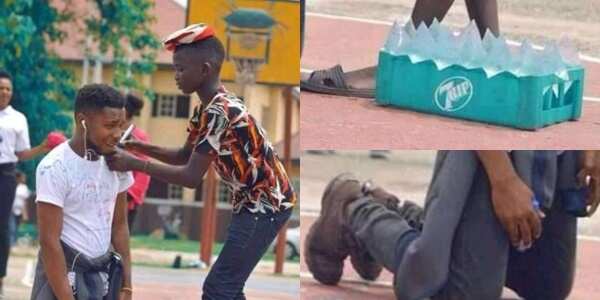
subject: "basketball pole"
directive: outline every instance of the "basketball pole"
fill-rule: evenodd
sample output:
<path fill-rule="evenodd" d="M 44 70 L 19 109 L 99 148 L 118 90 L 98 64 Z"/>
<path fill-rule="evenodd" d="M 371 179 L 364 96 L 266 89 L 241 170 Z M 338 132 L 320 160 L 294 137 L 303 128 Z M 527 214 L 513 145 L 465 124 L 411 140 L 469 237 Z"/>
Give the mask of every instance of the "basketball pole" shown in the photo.
<path fill-rule="evenodd" d="M 291 170 L 291 141 L 292 109 L 293 105 L 292 86 L 288 86 L 284 88 L 283 93 L 285 104 L 284 131 L 284 166 L 287 173 Z M 276 250 L 275 273 L 278 274 L 282 274 L 285 260 L 286 235 L 288 223 L 287 221 L 280 230 L 277 239 Z"/>
<path fill-rule="evenodd" d="M 216 193 L 217 183 L 215 171 L 211 165 L 208 169 L 203 185 L 205 193 L 203 199 L 204 199 L 203 208 L 201 212 L 201 219 L 202 221 L 200 235 L 200 260 L 204 262 L 207 266 L 211 266 L 212 252 L 215 237 L 216 217 Z"/>

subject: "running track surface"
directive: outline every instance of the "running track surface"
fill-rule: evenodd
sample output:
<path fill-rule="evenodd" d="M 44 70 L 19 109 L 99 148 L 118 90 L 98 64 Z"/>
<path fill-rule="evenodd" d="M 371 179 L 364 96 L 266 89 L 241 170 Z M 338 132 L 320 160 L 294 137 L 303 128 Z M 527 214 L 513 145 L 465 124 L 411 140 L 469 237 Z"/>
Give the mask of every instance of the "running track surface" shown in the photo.
<path fill-rule="evenodd" d="M 327 286 L 320 284 L 312 278 L 303 258 L 301 258 L 301 281 L 300 292 L 302 299 L 325 300 L 337 299 L 352 300 L 377 299 L 384 300 L 396 300 L 390 285 L 393 279 L 393 275 L 384 270 L 375 283 L 368 283 L 361 281 L 359 276 L 353 270 L 349 261 L 346 261 L 344 271 L 342 283 L 338 286 Z M 600 282 L 600 242 L 596 241 L 580 240 L 578 242 L 576 275 L 574 287 L 568 300 L 579 300 L 598 299 L 600 292 L 600 287 L 597 282 Z M 301 241 L 305 240 L 305 236 L 316 217 L 305 214 L 301 216 Z M 503 299 L 519 299 L 510 291 L 507 289 L 503 295 Z M 304 242 L 301 242 L 301 248 L 303 253 L 303 248 Z"/>
<path fill-rule="evenodd" d="M 575 122 L 567 122 L 551 126 L 535 131 L 526 131 L 460 120 L 377 106 L 369 99 L 333 96 L 302 92 L 301 97 L 301 129 L 302 149 L 503 149 L 512 148 L 529 149 L 600 148 L 600 99 L 594 101 L 584 101 L 582 118 Z M 304 54 L 302 58 L 302 68 L 309 69 L 326 68 L 338 63 L 348 70 L 376 64 L 378 51 L 386 36 L 390 26 L 380 23 L 316 15 L 307 16 Z M 586 69 L 585 97 L 600 98 L 600 63 L 588 61 L 584 61 Z"/>

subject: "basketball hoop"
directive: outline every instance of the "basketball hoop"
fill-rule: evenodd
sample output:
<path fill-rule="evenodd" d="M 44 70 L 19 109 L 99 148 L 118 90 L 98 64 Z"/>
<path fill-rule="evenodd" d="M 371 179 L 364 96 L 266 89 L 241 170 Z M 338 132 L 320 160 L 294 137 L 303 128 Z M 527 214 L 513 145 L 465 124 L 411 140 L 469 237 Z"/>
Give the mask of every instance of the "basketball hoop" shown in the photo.
<path fill-rule="evenodd" d="M 264 64 L 264 60 L 260 59 L 253 58 L 235 57 L 231 57 L 235 65 L 236 73 L 235 82 L 243 86 L 256 83 L 256 75 L 260 67 Z"/>

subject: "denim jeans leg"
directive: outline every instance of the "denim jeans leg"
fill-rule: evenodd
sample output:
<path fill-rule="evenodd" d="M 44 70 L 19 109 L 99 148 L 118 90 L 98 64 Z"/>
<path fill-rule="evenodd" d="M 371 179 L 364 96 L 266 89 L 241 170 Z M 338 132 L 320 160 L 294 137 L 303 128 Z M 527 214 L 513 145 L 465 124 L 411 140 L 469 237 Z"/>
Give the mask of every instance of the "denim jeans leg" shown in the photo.
<path fill-rule="evenodd" d="M 202 300 L 212 300 L 245 299 L 243 289 L 246 281 L 276 236 L 279 230 L 291 216 L 291 209 L 276 213 L 252 213 L 243 208 L 239 213 L 234 214 L 228 230 L 228 237 L 220 254 L 204 282 Z"/>

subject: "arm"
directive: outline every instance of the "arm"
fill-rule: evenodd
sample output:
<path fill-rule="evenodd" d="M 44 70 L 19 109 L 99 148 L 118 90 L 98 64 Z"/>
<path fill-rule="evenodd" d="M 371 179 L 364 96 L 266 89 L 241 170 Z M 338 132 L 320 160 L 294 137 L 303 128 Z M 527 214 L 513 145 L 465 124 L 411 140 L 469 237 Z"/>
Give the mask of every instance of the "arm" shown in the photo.
<path fill-rule="evenodd" d="M 496 216 L 507 232 L 512 243 L 517 248 L 521 243 L 526 247 L 530 246 L 534 238 L 537 239 L 541 234 L 541 224 L 540 217 L 533 207 L 531 200 L 533 196 L 532 191 L 523 182 L 516 173 L 506 151 L 476 151 L 485 169 L 489 179 L 491 187 L 491 196 L 492 202 Z"/>
<path fill-rule="evenodd" d="M 61 207 L 42 202 L 38 202 L 37 206 L 38 224 L 40 237 L 41 257 L 45 272 L 53 292 L 58 300 L 74 300 L 71 288 L 68 281 L 66 263 L 62 246 L 60 242 L 60 236 L 62 229 L 63 212 Z"/>
<path fill-rule="evenodd" d="M 186 164 L 181 166 L 176 166 L 142 160 L 122 150 L 118 150 L 116 153 L 106 158 L 109 168 L 114 171 L 127 171 L 131 170 L 144 172 L 148 174 L 152 177 L 155 177 L 169 183 L 180 185 L 190 188 L 196 188 L 201 182 L 203 177 L 211 163 L 217 155 L 207 150 L 202 152 L 194 151 Z"/>
<path fill-rule="evenodd" d="M 132 288 L 131 271 L 130 246 L 129 245 L 129 230 L 127 220 L 127 192 L 122 192 L 118 194 L 113 221 L 111 238 L 112 244 L 116 252 L 120 254 L 123 262 L 123 282 L 122 286 L 125 288 Z M 131 299 L 131 293 L 125 292 L 121 292 L 121 299 Z"/>
<path fill-rule="evenodd" d="M 192 153 L 193 146 L 190 141 L 186 141 L 182 148 L 167 148 L 149 144 L 141 141 L 132 140 L 125 143 L 124 145 L 126 150 L 139 152 L 143 154 L 151 157 L 168 164 L 173 165 L 183 165 L 187 163 Z"/>
<path fill-rule="evenodd" d="M 46 141 L 43 142 L 37 146 L 30 149 L 21 151 L 19 152 L 15 152 L 16 156 L 18 157 L 19 161 L 24 161 L 32 159 L 40 155 L 47 153 L 48 151 L 46 144 Z"/>
<path fill-rule="evenodd" d="M 587 202 L 587 216 L 590 216 L 594 214 L 600 204 L 600 151 L 594 150 L 582 150 L 580 156 L 580 164 L 581 168 L 577 175 L 579 185 L 588 187 L 589 191 Z"/>
<path fill-rule="evenodd" d="M 22 213 L 22 219 L 24 222 L 29 221 L 29 217 L 28 208 L 27 202 L 26 202 L 23 208 Z"/>

